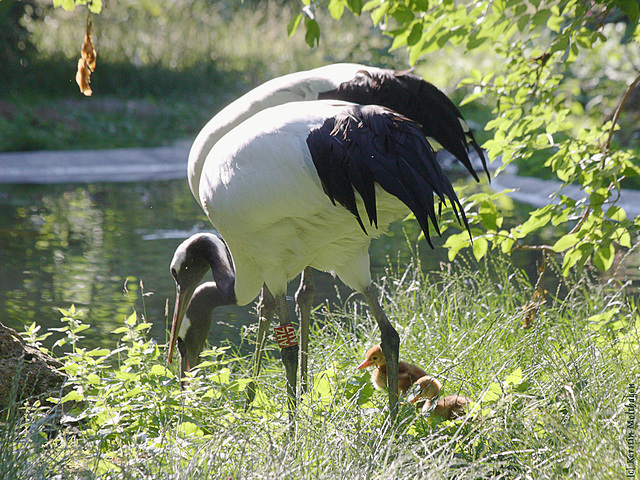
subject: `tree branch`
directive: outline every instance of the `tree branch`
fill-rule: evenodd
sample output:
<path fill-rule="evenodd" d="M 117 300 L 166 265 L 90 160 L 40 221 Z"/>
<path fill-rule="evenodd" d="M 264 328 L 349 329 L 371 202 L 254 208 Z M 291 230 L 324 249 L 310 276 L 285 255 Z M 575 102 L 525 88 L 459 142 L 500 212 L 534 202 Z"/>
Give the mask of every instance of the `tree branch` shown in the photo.
<path fill-rule="evenodd" d="M 603 163 L 609 154 L 610 146 L 616 125 L 619 119 L 622 110 L 631 92 L 640 81 L 640 73 L 626 90 L 617 107 L 615 113 L 613 117 L 612 122 L 607 140 L 602 151 L 606 154 L 603 158 Z"/>

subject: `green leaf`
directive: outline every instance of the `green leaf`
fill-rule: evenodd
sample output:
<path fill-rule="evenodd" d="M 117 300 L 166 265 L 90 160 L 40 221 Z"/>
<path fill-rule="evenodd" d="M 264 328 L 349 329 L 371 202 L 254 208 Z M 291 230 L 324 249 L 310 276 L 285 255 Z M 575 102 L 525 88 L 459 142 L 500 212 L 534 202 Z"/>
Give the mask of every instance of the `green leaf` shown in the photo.
<path fill-rule="evenodd" d="M 510 385 L 515 386 L 519 384 L 523 381 L 523 374 L 522 369 L 519 367 L 509 374 L 505 380 L 506 383 Z"/>
<path fill-rule="evenodd" d="M 178 428 L 179 433 L 185 436 L 195 436 L 200 437 L 204 436 L 204 432 L 194 423 L 185 421 L 180 424 Z"/>
<path fill-rule="evenodd" d="M 287 28 L 288 37 L 292 37 L 295 33 L 303 17 L 303 13 L 299 13 L 298 15 L 291 19 L 292 20 L 288 23 Z"/>
<path fill-rule="evenodd" d="M 130 373 L 125 371 L 120 370 L 115 373 L 116 377 L 120 380 L 127 381 L 132 380 L 138 378 L 138 375 Z"/>
<path fill-rule="evenodd" d="M 559 32 L 561 27 L 564 22 L 564 20 L 563 16 L 559 15 L 552 15 L 547 22 L 547 26 L 551 31 L 555 32 Z"/>
<path fill-rule="evenodd" d="M 162 365 L 157 364 L 152 366 L 150 370 L 150 374 L 153 376 L 164 377 L 173 378 L 174 376 L 172 372 L 169 369 Z"/>
<path fill-rule="evenodd" d="M 480 217 L 481 222 L 483 226 L 490 230 L 496 230 L 502 226 L 503 218 L 499 213 L 495 204 L 490 201 L 485 200 L 481 202 L 481 206 L 478 212 Z"/>
<path fill-rule="evenodd" d="M 383 19 L 389 10 L 391 4 L 390 2 L 386 2 L 374 9 L 371 14 L 371 18 L 374 25 L 378 25 Z"/>
<path fill-rule="evenodd" d="M 305 17 L 305 26 L 306 30 L 305 35 L 305 41 L 309 47 L 319 46 L 320 33 L 320 29 L 318 24 L 316 20 L 313 20 L 308 17 Z"/>
<path fill-rule="evenodd" d="M 478 83 L 481 82 L 482 78 L 482 74 L 478 69 L 472 68 L 469 73 L 470 73 L 471 77 L 474 80 Z"/>
<path fill-rule="evenodd" d="M 544 209 L 534 212 L 527 221 L 522 224 L 520 228 L 520 233 L 525 236 L 532 232 L 541 228 L 549 223 L 551 219 L 551 212 L 549 207 L 545 207 Z"/>
<path fill-rule="evenodd" d="M 607 210 L 606 215 L 609 218 L 614 221 L 621 222 L 626 220 L 626 212 L 621 208 L 616 206 L 612 206 Z"/>
<path fill-rule="evenodd" d="M 631 237 L 630 232 L 623 228 L 618 228 L 615 232 L 613 238 L 621 247 L 631 248 Z"/>
<path fill-rule="evenodd" d="M 230 371 L 228 368 L 224 368 L 219 371 L 212 375 L 211 374 L 210 380 L 211 382 L 223 385 L 229 384 L 230 375 Z"/>
<path fill-rule="evenodd" d="M 487 253 L 488 247 L 488 241 L 484 238 L 478 238 L 473 241 L 473 245 L 472 247 L 474 256 L 476 260 L 480 260 Z"/>
<path fill-rule="evenodd" d="M 574 246 L 580 241 L 580 237 L 576 234 L 567 234 L 560 238 L 552 247 L 555 252 L 562 252 Z"/>
<path fill-rule="evenodd" d="M 71 11 L 73 11 L 75 8 L 75 1 L 73 0 L 61 0 L 60 4 L 64 10 Z"/>
<path fill-rule="evenodd" d="M 582 255 L 581 250 L 575 249 L 568 252 L 564 255 L 563 261 L 562 272 L 563 276 L 567 276 L 570 270 L 580 259 Z"/>
<path fill-rule="evenodd" d="M 64 403 L 70 401 L 74 401 L 79 402 L 84 400 L 85 399 L 84 395 L 79 392 L 75 390 L 72 390 L 60 400 L 60 403 Z"/>
<path fill-rule="evenodd" d="M 363 6 L 363 0 L 347 0 L 347 5 L 350 10 L 357 16 L 361 14 Z"/>
<path fill-rule="evenodd" d="M 487 392 L 482 398 L 481 401 L 483 403 L 490 402 L 494 402 L 498 400 L 502 396 L 503 392 L 502 386 L 496 382 L 491 383 Z"/>
<path fill-rule="evenodd" d="M 503 240 L 500 245 L 502 253 L 506 253 L 505 254 L 509 253 L 512 249 L 513 245 L 515 244 L 515 240 L 513 238 L 509 237 Z"/>
<path fill-rule="evenodd" d="M 339 20 L 342 16 L 344 12 L 344 3 L 340 0 L 330 0 L 328 7 L 327 7 L 331 15 L 335 20 Z"/>
<path fill-rule="evenodd" d="M 568 275 L 571 268 L 576 265 L 580 266 L 584 265 L 589 257 L 590 257 L 594 247 L 592 243 L 584 243 L 577 248 L 572 249 L 567 252 L 564 257 L 562 271 L 563 275 L 566 276 Z"/>
<path fill-rule="evenodd" d="M 248 385 L 254 381 L 254 379 L 250 378 L 246 378 L 244 379 L 240 379 L 236 380 L 230 385 L 229 389 L 233 391 L 240 392 L 244 391 L 247 387 Z"/>
<path fill-rule="evenodd" d="M 534 28 L 539 26 L 545 24 L 551 15 L 551 11 L 547 9 L 543 9 L 535 13 L 531 19 L 531 23 Z"/>
<path fill-rule="evenodd" d="M 125 320 L 125 324 L 131 327 L 133 327 L 135 324 L 137 319 L 137 315 L 136 312 L 134 312 Z"/>
<path fill-rule="evenodd" d="M 103 4 L 102 0 L 91 0 L 89 4 L 89 9 L 92 13 L 97 14 L 98 14 L 102 11 L 103 5 Z"/>
<path fill-rule="evenodd" d="M 400 24 L 408 24 L 413 21 L 414 17 L 414 13 L 407 8 L 402 6 L 398 6 L 398 8 L 393 11 L 392 14 L 393 19 L 397 21 Z"/>
<path fill-rule="evenodd" d="M 604 324 L 610 321 L 619 310 L 614 309 L 610 309 L 610 310 L 596 314 L 591 316 L 586 319 L 590 322 L 601 324 Z"/>
<path fill-rule="evenodd" d="M 409 46 L 413 46 L 414 45 L 421 39 L 422 35 L 422 23 L 417 22 L 413 26 L 406 40 L 406 41 Z"/>
<path fill-rule="evenodd" d="M 470 103 L 478 98 L 480 98 L 484 96 L 484 94 L 480 92 L 476 92 L 478 93 L 474 93 L 467 95 L 459 105 L 462 106 L 466 105 L 466 104 Z"/>
<path fill-rule="evenodd" d="M 390 3 L 383 0 L 370 0 L 363 6 L 362 11 L 372 11 L 376 9 L 382 5 L 386 3 Z"/>
<path fill-rule="evenodd" d="M 124 398 L 130 398 L 135 396 L 142 392 L 141 388 L 139 386 L 135 386 L 135 387 L 129 390 L 124 394 Z"/>
<path fill-rule="evenodd" d="M 424 12 L 428 11 L 429 7 L 429 0 L 412 0 L 412 6 L 413 10 L 420 12 Z"/>
<path fill-rule="evenodd" d="M 615 249 L 611 241 L 607 241 L 609 242 L 605 242 L 596 249 L 594 253 L 593 260 L 594 265 L 598 268 L 603 272 L 607 271 L 612 265 L 615 258 Z"/>
<path fill-rule="evenodd" d="M 91 357 L 105 356 L 107 356 L 111 353 L 109 349 L 93 349 L 95 350 L 88 351 L 84 354 Z"/>
<path fill-rule="evenodd" d="M 469 245 L 469 238 L 467 233 L 463 232 L 458 234 L 452 235 L 448 238 L 444 245 L 444 247 L 448 249 L 448 257 L 451 262 L 455 257 L 459 251 L 461 249 Z"/>

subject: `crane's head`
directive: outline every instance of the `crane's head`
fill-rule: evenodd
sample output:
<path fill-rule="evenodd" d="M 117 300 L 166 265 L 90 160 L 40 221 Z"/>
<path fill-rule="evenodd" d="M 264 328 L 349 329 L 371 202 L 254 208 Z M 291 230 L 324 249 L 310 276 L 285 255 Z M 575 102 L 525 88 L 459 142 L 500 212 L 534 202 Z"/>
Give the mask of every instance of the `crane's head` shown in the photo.
<path fill-rule="evenodd" d="M 356 369 L 363 369 L 372 366 L 380 367 L 386 364 L 386 360 L 385 359 L 380 345 L 379 344 L 372 347 L 367 351 L 365 355 L 365 359 Z"/>
<path fill-rule="evenodd" d="M 210 326 L 212 309 L 219 305 L 233 303 L 233 287 L 234 279 L 233 270 L 226 246 L 220 238 L 210 233 L 199 233 L 191 237 L 178 246 L 172 260 L 170 269 L 176 283 L 176 297 L 169 348 L 168 361 L 172 362 L 174 351 L 177 343 L 181 354 L 181 373 L 196 365 Z M 198 286 L 209 268 L 212 272 L 216 282 L 208 282 L 199 287 Z"/>

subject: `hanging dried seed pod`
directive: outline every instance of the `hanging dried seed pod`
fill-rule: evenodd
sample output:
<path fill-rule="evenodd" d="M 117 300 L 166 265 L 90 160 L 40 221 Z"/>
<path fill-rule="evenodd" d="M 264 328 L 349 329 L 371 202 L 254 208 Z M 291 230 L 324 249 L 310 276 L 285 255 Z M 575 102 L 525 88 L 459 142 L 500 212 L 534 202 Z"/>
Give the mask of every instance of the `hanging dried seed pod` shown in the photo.
<path fill-rule="evenodd" d="M 90 77 L 96 67 L 96 61 L 97 55 L 91 39 L 92 23 L 89 15 L 87 18 L 87 26 L 81 53 L 81 58 L 79 59 L 76 77 L 76 81 L 82 93 L 87 96 L 92 96 L 92 91 L 90 85 Z"/>

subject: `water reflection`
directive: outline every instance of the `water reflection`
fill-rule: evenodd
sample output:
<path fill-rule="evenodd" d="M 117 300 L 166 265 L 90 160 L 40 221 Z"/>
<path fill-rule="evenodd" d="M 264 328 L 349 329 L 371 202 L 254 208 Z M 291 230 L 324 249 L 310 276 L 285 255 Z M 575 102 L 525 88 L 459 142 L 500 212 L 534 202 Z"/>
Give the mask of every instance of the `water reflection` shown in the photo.
<path fill-rule="evenodd" d="M 166 267 L 176 244 L 176 240 L 145 241 L 141 232 L 156 228 L 188 230 L 200 221 L 204 226 L 206 219 L 193 202 L 185 182 L 174 181 L 140 184 L 17 186 L 3 187 L 0 203 L 0 261 L 2 272 L 0 286 L 0 317 L 5 324 L 20 329 L 34 321 L 46 328 L 60 325 L 57 307 L 67 308 L 71 303 L 85 311 L 85 321 L 93 326 L 86 334 L 88 345 L 100 345 L 133 308 L 143 312 L 138 279 L 142 279 L 146 293 L 154 293 L 144 298 L 147 317 L 156 325 L 152 335 L 160 340 L 164 338 L 164 300 L 174 288 Z M 122 291 L 127 280 L 128 293 Z"/>

